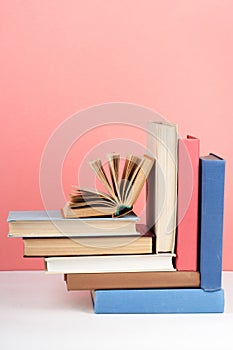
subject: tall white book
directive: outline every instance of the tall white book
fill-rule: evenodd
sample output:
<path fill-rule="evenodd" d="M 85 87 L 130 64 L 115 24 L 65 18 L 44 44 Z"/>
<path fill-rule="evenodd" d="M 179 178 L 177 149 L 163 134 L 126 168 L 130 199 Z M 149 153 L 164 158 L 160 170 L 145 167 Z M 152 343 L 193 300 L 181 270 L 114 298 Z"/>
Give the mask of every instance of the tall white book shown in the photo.
<path fill-rule="evenodd" d="M 177 125 L 168 123 L 158 122 L 148 122 L 147 144 L 149 155 L 155 158 L 155 164 L 148 179 L 148 188 L 147 209 L 146 213 L 147 221 L 147 225 L 156 233 L 156 253 L 174 252 L 175 245 L 176 227 L 177 205 L 177 152 L 178 138 Z"/>

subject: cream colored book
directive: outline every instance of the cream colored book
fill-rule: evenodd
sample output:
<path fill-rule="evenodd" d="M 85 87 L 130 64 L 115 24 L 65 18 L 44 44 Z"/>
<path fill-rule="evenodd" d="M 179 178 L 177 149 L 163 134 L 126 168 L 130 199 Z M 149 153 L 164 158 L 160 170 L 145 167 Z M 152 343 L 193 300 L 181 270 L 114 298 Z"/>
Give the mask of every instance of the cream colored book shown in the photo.
<path fill-rule="evenodd" d="M 175 245 L 177 206 L 177 147 L 178 141 L 177 130 L 177 126 L 173 124 L 157 122 L 149 122 L 147 137 L 147 143 L 149 154 L 155 158 L 155 166 L 149 175 L 148 184 L 147 217 L 147 223 L 148 227 L 153 229 L 156 235 L 156 253 L 167 252 L 174 252 Z"/>

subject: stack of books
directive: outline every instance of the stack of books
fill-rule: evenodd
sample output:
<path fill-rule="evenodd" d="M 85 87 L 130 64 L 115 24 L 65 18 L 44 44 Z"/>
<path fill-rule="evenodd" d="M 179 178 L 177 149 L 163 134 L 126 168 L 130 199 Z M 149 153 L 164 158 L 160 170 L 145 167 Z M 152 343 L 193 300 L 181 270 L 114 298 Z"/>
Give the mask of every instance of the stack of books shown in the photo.
<path fill-rule="evenodd" d="M 91 166 L 108 193 L 74 187 L 69 200 L 62 210 L 44 211 L 10 212 L 8 217 L 10 237 L 22 237 L 24 244 L 24 257 L 44 257 L 46 272 L 64 274 L 64 279 L 68 290 L 91 290 L 95 313 L 195 313 L 224 312 L 224 292 L 221 285 L 225 164 L 225 160 L 213 154 L 200 157 L 200 140 L 189 135 L 184 139 L 178 138 L 177 126 L 169 123 L 150 122 L 148 129 L 148 154 L 141 157 L 128 155 L 123 165 L 119 154 L 113 153 L 108 155 L 108 168 L 104 167 L 99 159 L 91 162 Z M 147 219 L 146 225 L 140 224 L 140 218 L 133 212 L 133 207 L 147 179 L 147 197 L 146 207 Z"/>

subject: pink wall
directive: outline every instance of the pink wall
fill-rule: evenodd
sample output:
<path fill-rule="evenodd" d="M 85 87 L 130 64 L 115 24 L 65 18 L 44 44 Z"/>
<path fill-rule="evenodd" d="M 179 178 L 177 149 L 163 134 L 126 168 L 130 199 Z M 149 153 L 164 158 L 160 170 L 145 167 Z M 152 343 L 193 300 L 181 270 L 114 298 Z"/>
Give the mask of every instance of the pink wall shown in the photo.
<path fill-rule="evenodd" d="M 148 107 L 157 111 L 167 119 L 178 123 L 180 134 L 190 133 L 201 138 L 201 153 L 215 152 L 227 159 L 224 244 L 224 270 L 233 270 L 233 240 L 232 201 L 233 195 L 232 176 L 233 172 L 232 129 L 233 101 L 232 96 L 233 74 L 233 1 L 219 0 L 136 1 L 132 0 L 118 1 L 37 0 L 27 1 L 1 1 L 0 10 L 0 53 L 1 165 L 1 192 L 0 269 L 39 269 L 44 267 L 41 259 L 23 259 L 22 241 L 15 239 L 8 239 L 6 219 L 9 210 L 24 210 L 43 209 L 39 185 L 39 167 L 43 150 L 49 138 L 59 124 L 76 112 L 94 105 L 111 102 L 127 102 Z"/>

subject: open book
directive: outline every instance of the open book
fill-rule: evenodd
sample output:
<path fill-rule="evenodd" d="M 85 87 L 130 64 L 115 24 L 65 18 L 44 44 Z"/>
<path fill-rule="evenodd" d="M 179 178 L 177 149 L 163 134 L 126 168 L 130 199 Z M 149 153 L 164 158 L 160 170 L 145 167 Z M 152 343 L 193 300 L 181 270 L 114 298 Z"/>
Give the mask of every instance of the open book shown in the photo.
<path fill-rule="evenodd" d="M 84 189 L 74 186 L 69 201 L 62 210 L 63 216 L 67 218 L 82 217 L 122 216 L 131 211 L 136 201 L 151 170 L 154 163 L 154 159 L 146 155 L 140 157 L 133 155 L 127 155 L 123 169 L 122 175 L 120 178 L 120 155 L 116 153 L 107 154 L 108 161 L 108 165 L 110 176 L 108 177 L 100 160 L 98 159 L 90 162 L 90 165 L 105 188 L 108 193 L 86 189 Z"/>

